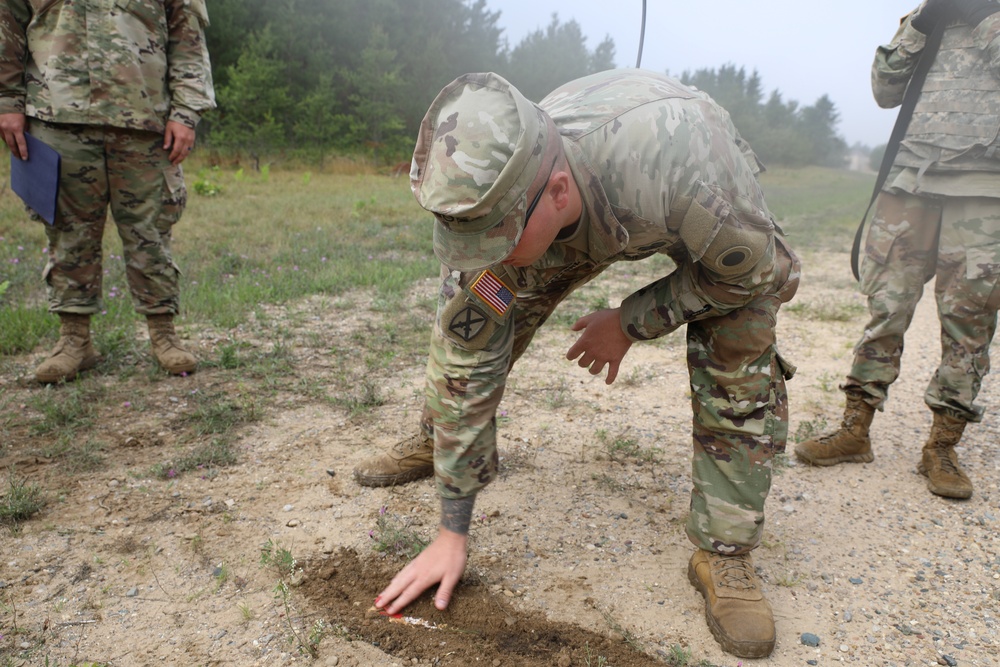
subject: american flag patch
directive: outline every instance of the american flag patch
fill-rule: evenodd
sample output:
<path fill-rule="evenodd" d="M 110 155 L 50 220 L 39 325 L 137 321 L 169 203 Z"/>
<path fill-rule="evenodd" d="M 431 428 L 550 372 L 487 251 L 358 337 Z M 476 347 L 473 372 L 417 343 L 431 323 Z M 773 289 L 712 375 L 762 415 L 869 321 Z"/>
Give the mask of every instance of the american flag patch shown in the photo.
<path fill-rule="evenodd" d="M 492 271 L 486 269 L 469 288 L 471 292 L 479 297 L 498 314 L 502 316 L 508 311 L 515 298 L 514 293 L 509 290 Z"/>

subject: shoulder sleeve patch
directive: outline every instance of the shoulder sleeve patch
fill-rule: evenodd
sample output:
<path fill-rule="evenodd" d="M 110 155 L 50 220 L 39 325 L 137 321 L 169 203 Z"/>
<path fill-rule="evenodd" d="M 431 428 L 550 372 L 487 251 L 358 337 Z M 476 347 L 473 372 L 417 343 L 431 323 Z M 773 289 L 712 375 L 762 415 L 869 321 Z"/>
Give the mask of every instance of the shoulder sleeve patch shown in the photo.
<path fill-rule="evenodd" d="M 443 305 L 440 315 L 440 326 L 442 334 L 464 349 L 475 350 L 485 349 L 496 332 L 506 326 L 516 298 L 514 293 L 496 273 L 488 269 L 479 273 L 463 273 L 457 278 L 461 289 L 454 292 Z"/>
<path fill-rule="evenodd" d="M 468 300 L 461 294 L 447 303 L 442 313 L 441 328 L 443 334 L 465 349 L 478 350 L 484 349 L 498 326 L 482 309 Z"/>
<path fill-rule="evenodd" d="M 516 297 L 512 289 L 508 288 L 497 274 L 488 268 L 472 281 L 467 290 L 473 297 L 477 298 L 498 317 L 504 318 L 514 303 Z"/>

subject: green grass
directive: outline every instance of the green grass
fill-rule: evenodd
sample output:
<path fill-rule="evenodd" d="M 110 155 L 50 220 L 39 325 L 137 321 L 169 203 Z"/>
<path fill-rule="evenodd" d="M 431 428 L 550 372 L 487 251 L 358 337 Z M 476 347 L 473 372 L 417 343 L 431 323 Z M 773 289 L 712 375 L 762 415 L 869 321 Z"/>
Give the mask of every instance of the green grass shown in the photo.
<path fill-rule="evenodd" d="M 855 231 L 866 208 L 874 185 L 874 175 L 816 167 L 808 167 L 801 169 L 770 169 L 761 175 L 761 183 L 769 207 L 796 251 L 826 251 L 849 252 Z"/>
<path fill-rule="evenodd" d="M 784 307 L 785 311 L 796 314 L 807 319 L 817 321 L 828 321 L 847 322 L 867 315 L 867 309 L 860 297 L 852 301 L 824 299 L 809 301 L 797 301 Z"/>
<path fill-rule="evenodd" d="M 174 231 L 172 249 L 183 274 L 181 289 L 182 320 L 209 323 L 226 330 L 242 324 L 263 304 L 279 304 L 314 294 L 336 295 L 355 288 L 371 287 L 392 298 L 408 288 L 416 279 L 436 276 L 438 263 L 433 259 L 430 217 L 415 202 L 405 180 L 381 176 L 310 173 L 308 180 L 299 172 L 272 171 L 266 176 L 216 169 L 206 169 L 189 168 L 189 203 L 184 216 Z M 29 220 L 15 196 L 0 198 L 0 284 L 8 284 L 0 298 L 5 317 L 0 318 L 0 354 L 27 352 L 57 337 L 57 319 L 47 314 L 47 297 L 40 277 L 45 264 L 46 239 L 40 224 Z M 124 275 L 121 244 L 110 218 L 105 231 L 104 313 L 95 319 L 96 344 L 113 363 L 124 365 L 135 350 L 135 316 Z M 210 197 L 197 194 L 193 184 L 207 179 L 221 189 Z M 8 179 L 6 160 L 0 162 L 0 178 Z"/>
<path fill-rule="evenodd" d="M 172 479 L 184 473 L 194 471 L 200 471 L 205 478 L 213 478 L 219 468 L 235 464 L 237 460 L 237 456 L 231 444 L 225 438 L 216 438 L 206 444 L 198 446 L 188 454 L 166 462 L 155 464 L 150 471 L 153 477 L 163 480 Z"/>
<path fill-rule="evenodd" d="M 244 323 L 264 305 L 281 304 L 315 294 L 336 296 L 356 288 L 372 287 L 391 305 L 415 280 L 435 276 L 438 268 L 432 253 L 430 217 L 415 203 L 405 180 L 375 175 L 352 175 L 271 170 L 267 175 L 189 165 L 189 205 L 173 236 L 173 252 L 182 272 L 182 319 L 231 329 Z M 874 181 L 871 175 L 819 168 L 769 170 L 761 176 L 768 203 L 796 249 L 847 251 Z M 0 321 L 0 354 L 18 354 L 52 343 L 57 336 L 57 319 L 47 314 L 47 298 L 40 276 L 45 264 L 45 237 L 39 223 L 29 221 L 16 197 L 0 198 L 0 284 L 7 286 L 0 293 L 4 316 Z M 105 237 L 104 312 L 95 319 L 95 340 L 116 373 L 128 368 L 145 349 L 126 283 L 118 234 L 109 220 Z M 634 266 L 638 277 L 663 271 L 663 257 L 656 267 Z M 198 195 L 195 183 L 212 183 L 211 196 Z M 7 179 L 7 161 L 0 161 L 0 178 Z M 228 366 L 235 362 L 231 352 L 219 362 Z"/>
<path fill-rule="evenodd" d="M 11 469 L 8 474 L 8 482 L 6 492 L 0 499 L 0 524 L 6 524 L 16 526 L 20 523 L 30 518 L 45 506 L 45 501 L 40 487 L 17 475 Z"/>

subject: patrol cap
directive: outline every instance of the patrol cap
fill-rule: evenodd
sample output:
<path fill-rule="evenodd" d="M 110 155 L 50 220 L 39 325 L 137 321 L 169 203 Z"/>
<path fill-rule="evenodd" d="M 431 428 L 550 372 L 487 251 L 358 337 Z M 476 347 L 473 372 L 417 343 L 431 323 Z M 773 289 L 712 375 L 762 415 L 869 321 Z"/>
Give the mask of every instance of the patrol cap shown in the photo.
<path fill-rule="evenodd" d="M 461 76 L 442 89 L 430 106 L 421 124 L 411 166 L 411 189 L 420 205 L 435 215 L 434 252 L 448 268 L 469 271 L 497 264 L 509 255 L 521 237 L 529 198 L 540 192 L 549 178 L 540 165 L 562 148 L 558 131 L 550 117 L 521 94 L 513 85 L 495 73 L 474 73 Z"/>

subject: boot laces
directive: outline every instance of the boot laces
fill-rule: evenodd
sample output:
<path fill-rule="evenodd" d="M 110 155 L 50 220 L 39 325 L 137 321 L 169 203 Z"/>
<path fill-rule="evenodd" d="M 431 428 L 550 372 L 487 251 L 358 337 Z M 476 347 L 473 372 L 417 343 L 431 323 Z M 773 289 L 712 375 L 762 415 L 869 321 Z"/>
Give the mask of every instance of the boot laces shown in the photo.
<path fill-rule="evenodd" d="M 750 559 L 745 555 L 730 556 L 718 554 L 713 559 L 712 565 L 718 585 L 740 590 L 751 590 L 756 588 L 756 577 Z"/>
<path fill-rule="evenodd" d="M 421 435 L 416 435 L 395 444 L 393 448 L 397 453 L 404 456 L 408 456 L 418 452 L 423 447 L 424 441 L 424 437 Z"/>
<path fill-rule="evenodd" d="M 957 475 L 959 471 L 953 449 L 949 448 L 943 449 L 939 449 L 938 454 L 938 463 L 942 472 L 953 475 Z"/>

